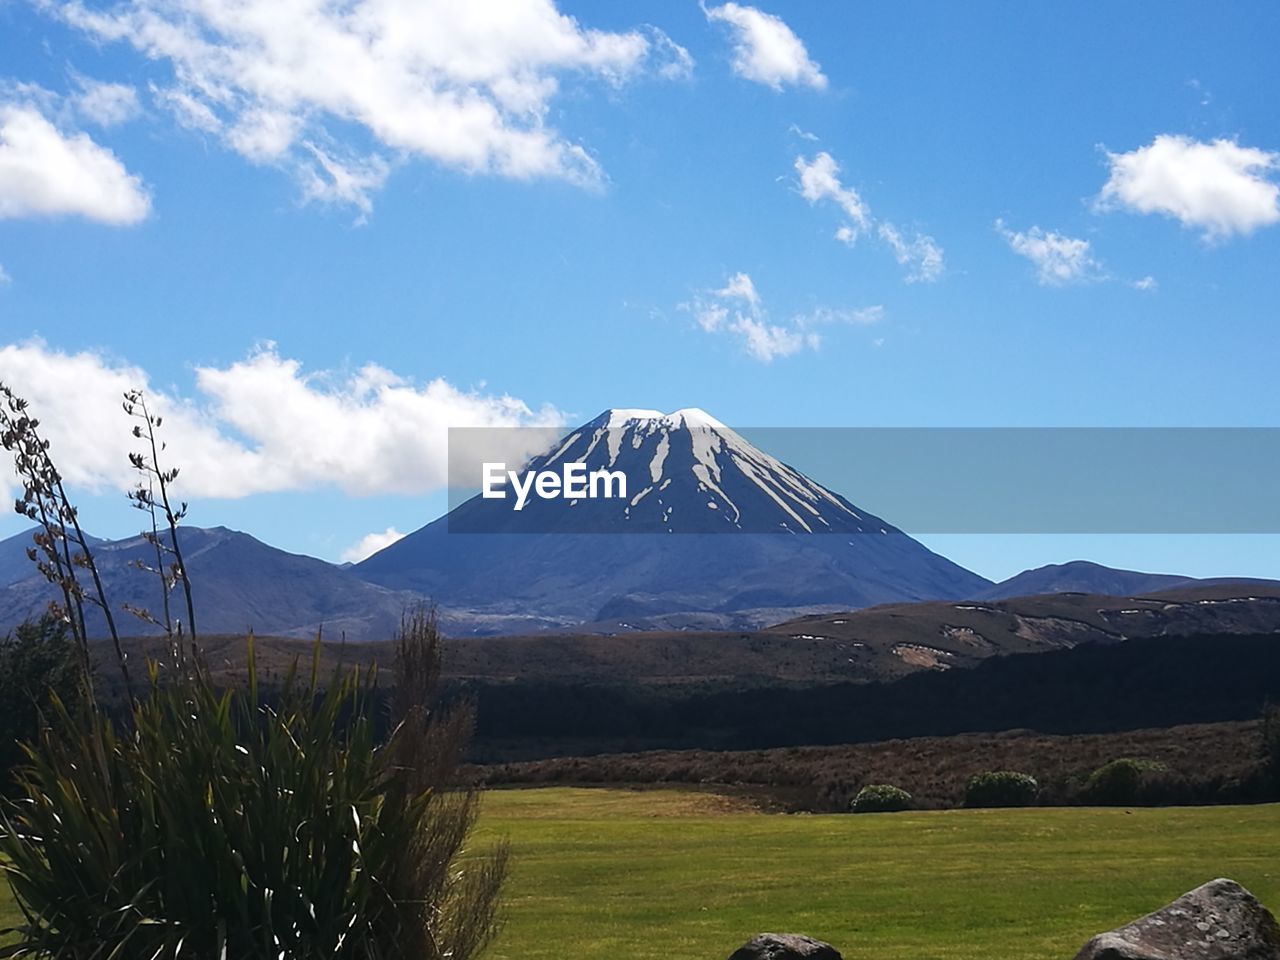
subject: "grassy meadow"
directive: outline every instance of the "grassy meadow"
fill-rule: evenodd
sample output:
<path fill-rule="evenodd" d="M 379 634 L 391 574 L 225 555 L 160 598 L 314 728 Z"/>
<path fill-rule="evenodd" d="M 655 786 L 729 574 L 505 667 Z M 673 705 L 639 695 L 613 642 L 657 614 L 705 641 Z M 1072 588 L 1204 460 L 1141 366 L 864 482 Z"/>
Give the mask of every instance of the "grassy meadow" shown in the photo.
<path fill-rule="evenodd" d="M 515 857 L 508 893 L 507 922 L 490 960 L 627 960 L 680 958 L 722 960 L 751 934 L 763 931 L 803 932 L 833 942 L 847 958 L 1070 959 L 1089 936 L 1151 910 L 1200 883 L 1223 874 L 1241 882 L 1273 909 L 1280 908 L 1280 805 L 1149 809 L 1034 809 L 825 816 L 760 814 L 738 801 L 695 792 L 547 788 L 490 792 L 482 831 L 510 837 Z"/>

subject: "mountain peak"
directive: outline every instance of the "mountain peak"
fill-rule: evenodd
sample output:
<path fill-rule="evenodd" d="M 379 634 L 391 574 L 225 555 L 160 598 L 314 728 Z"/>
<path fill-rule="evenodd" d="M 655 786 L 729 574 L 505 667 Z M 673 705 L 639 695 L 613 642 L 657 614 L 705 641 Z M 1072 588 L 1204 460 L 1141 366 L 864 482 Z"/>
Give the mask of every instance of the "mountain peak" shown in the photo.
<path fill-rule="evenodd" d="M 679 409 L 671 413 L 664 413 L 658 410 L 637 408 L 610 408 L 591 421 L 587 426 L 602 426 L 608 429 L 622 429 L 629 425 L 639 423 L 650 424 L 671 429 L 688 428 L 727 429 L 724 424 L 700 408 L 689 407 Z"/>
<path fill-rule="evenodd" d="M 505 496 L 477 498 L 451 514 L 450 528 L 458 532 L 567 532 L 596 533 L 629 531 L 651 533 L 767 532 L 786 533 L 889 533 L 889 526 L 760 449 L 702 409 L 687 406 L 670 413 L 647 409 L 612 408 L 573 430 L 526 464 L 526 475 L 563 470 L 570 464 L 583 466 L 587 474 L 621 476 L 618 493 L 600 497 L 520 496 L 518 508 L 502 501 Z"/>

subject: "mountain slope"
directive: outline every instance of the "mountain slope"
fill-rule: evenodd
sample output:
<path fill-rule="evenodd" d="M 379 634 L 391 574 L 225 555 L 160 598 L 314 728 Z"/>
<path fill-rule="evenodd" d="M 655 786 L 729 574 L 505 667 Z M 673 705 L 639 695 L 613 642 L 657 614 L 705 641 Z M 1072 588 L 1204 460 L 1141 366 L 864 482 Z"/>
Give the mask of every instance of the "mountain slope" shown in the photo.
<path fill-rule="evenodd" d="M 533 683 L 555 682 L 672 685 L 738 688 L 783 682 L 800 685 L 847 681 L 885 681 L 921 672 L 942 672 L 971 667 L 993 657 L 1047 652 L 1089 644 L 1103 646 L 1140 638 L 1167 638 L 1197 634 L 1221 636 L 1274 634 L 1280 644 L 1280 583 L 1186 587 L 1138 598 L 1074 594 L 1025 597 L 990 603 L 939 601 L 889 605 L 834 615 L 809 615 L 755 631 L 652 631 L 603 634 L 575 630 L 532 635 L 449 638 L 445 643 L 444 676 L 457 679 Z M 389 643 L 365 644 L 358 651 L 334 642 L 323 644 L 321 670 L 326 674 L 343 659 L 387 663 L 394 657 Z M 259 638 L 257 659 L 282 673 L 293 658 L 310 653 L 306 642 Z M 245 651 L 239 636 L 222 643 L 207 634 L 203 644 L 223 670 L 243 671 Z"/>
<path fill-rule="evenodd" d="M 211 633 L 243 633 L 248 630 L 285 636 L 311 637 L 322 627 L 326 635 L 336 639 L 345 632 L 353 640 L 390 638 L 405 608 L 420 598 L 371 584 L 324 561 L 275 549 L 248 535 L 224 528 L 184 527 L 180 539 L 190 572 L 199 631 Z M 95 540 L 90 542 L 121 634 L 146 634 L 154 630 L 121 609 L 124 604 L 147 608 L 158 616 L 161 603 L 157 578 L 136 568 L 136 563 L 155 564 L 154 550 L 141 536 L 117 541 Z M 32 538 L 28 531 L 0 542 L 0 579 L 10 580 L 0 588 L 0 630 L 42 613 L 54 592 L 24 556 Z M 185 614 L 178 592 L 171 598 L 175 615 Z M 100 617 L 90 629 L 96 636 L 105 633 Z"/>
<path fill-rule="evenodd" d="M 628 477 L 627 498 L 563 500 L 530 499 L 523 510 L 514 511 L 512 500 L 474 498 L 356 566 L 355 573 L 379 584 L 428 594 L 440 605 L 447 624 L 456 631 L 484 633 L 511 632 L 598 620 L 698 611 L 734 612 L 750 623 L 749 610 L 833 606 L 848 608 L 890 602 L 967 596 L 989 587 L 991 583 L 932 552 L 900 531 L 758 449 L 702 411 L 684 409 L 673 414 L 630 410 L 609 411 L 569 433 L 554 449 L 530 462 L 528 471 L 557 470 L 569 462 L 585 464 L 587 469 L 621 471 Z"/>
<path fill-rule="evenodd" d="M 795 640 L 823 641 L 847 646 L 851 673 L 874 678 L 892 677 L 920 669 L 941 670 L 970 666 L 989 657 L 1075 647 L 1084 644 L 1110 644 L 1132 639 L 1207 634 L 1280 634 L 1280 581 L 1191 582 L 1172 589 L 1131 596 L 1108 596 L 1073 592 L 1016 597 L 995 601 L 932 602 L 888 605 L 845 613 L 807 615 L 764 629 L 761 634 L 785 636 Z"/>
<path fill-rule="evenodd" d="M 1198 578 L 1169 574 L 1156 574 L 1113 568 L 1087 561 L 1073 561 L 1068 563 L 1049 565 L 1025 571 L 973 595 L 972 600 L 995 600 L 1058 593 L 1082 593 L 1115 596 L 1137 596 L 1184 587 L 1205 588 L 1215 585 L 1241 586 L 1258 585 L 1263 588 L 1274 586 L 1275 581 L 1253 578 Z"/>
<path fill-rule="evenodd" d="M 1053 564 L 1027 570 L 974 595 L 974 599 L 993 600 L 1053 593 L 1070 592 L 1122 596 L 1140 594 L 1194 582 L 1193 578 L 1169 574 L 1155 574 L 1113 568 L 1087 561 L 1078 560 L 1062 564 Z"/>

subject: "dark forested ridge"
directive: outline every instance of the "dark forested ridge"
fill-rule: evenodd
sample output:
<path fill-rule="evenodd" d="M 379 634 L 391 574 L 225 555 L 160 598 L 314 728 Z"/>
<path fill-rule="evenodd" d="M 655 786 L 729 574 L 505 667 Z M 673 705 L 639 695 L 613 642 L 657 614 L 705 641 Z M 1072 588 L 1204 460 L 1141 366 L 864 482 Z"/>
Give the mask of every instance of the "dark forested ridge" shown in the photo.
<path fill-rule="evenodd" d="M 1265 702 L 1280 700 L 1280 633 L 1242 635 L 1201 634 L 1179 637 L 1134 639 L 1111 645 L 1086 644 L 1069 650 L 991 658 L 968 670 L 917 673 L 889 683 L 840 683 L 810 686 L 758 686 L 734 689 L 697 684 L 660 685 L 529 682 L 454 682 L 453 691 L 473 698 L 478 705 L 477 758 L 481 760 L 664 748 L 737 749 L 864 742 L 968 732 L 1030 729 L 1045 733 L 1089 733 L 1257 718 Z"/>

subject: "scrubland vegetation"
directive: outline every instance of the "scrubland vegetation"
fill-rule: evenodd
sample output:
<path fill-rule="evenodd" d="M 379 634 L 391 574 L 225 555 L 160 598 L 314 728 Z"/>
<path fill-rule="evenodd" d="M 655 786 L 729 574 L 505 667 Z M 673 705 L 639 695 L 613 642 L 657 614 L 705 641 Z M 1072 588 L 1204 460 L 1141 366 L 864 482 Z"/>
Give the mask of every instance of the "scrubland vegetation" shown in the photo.
<path fill-rule="evenodd" d="M 845 812 L 865 785 L 888 784 L 908 791 L 918 810 L 962 807 L 970 778 L 985 772 L 1007 770 L 1030 774 L 1039 784 L 1034 803 L 1043 806 L 1124 804 L 1163 805 L 1254 802 L 1280 798 L 1280 766 L 1269 760 L 1263 723 L 1258 720 L 1093 734 L 1048 735 L 1022 730 L 827 746 L 802 746 L 740 751 L 684 750 L 558 758 L 494 765 L 477 770 L 492 785 L 648 784 L 717 785 L 747 792 L 783 809 L 823 812 Z"/>

